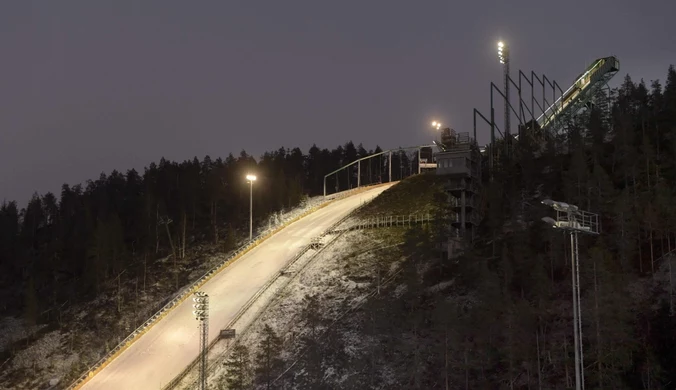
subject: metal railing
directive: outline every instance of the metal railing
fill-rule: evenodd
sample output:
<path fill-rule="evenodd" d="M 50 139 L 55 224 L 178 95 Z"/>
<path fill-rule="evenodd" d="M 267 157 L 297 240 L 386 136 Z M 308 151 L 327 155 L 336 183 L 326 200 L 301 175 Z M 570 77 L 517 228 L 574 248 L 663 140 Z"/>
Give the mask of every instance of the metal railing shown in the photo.
<path fill-rule="evenodd" d="M 422 224 L 426 224 L 435 219 L 428 213 L 423 214 L 397 215 L 368 217 L 368 218 L 361 220 L 355 225 L 345 230 L 359 230 L 377 228 L 401 226 L 406 226 L 410 227 L 414 225 Z"/>
<path fill-rule="evenodd" d="M 361 162 L 378 157 L 386 156 L 387 168 L 385 171 L 385 165 L 381 164 L 378 164 L 378 180 L 382 182 L 384 178 L 382 176 L 387 176 L 387 183 L 392 183 L 392 169 L 393 153 L 397 154 L 405 151 L 424 148 L 434 148 L 439 147 L 435 144 L 430 145 L 425 145 L 406 147 L 401 147 L 383 151 L 359 158 L 325 175 L 323 181 L 323 195 L 328 197 L 327 190 L 327 178 L 349 168 L 356 164 L 357 164 L 357 188 L 362 186 L 361 181 L 362 174 L 361 169 Z M 384 183 L 369 183 L 375 185 Z M 409 171 L 410 176 L 415 172 Z M 395 171 L 397 168 L 395 165 Z"/>
<path fill-rule="evenodd" d="M 380 285 L 365 296 L 357 298 L 357 302 L 349 307 L 331 321 L 327 327 L 321 330 L 318 336 L 318 340 L 326 336 L 329 330 L 349 314 L 363 306 L 369 299 L 379 294 L 381 289 L 391 283 L 395 278 L 401 274 L 403 268 L 399 267 L 394 270 L 389 272 L 380 283 Z M 307 346 L 302 346 L 296 358 L 292 364 L 276 378 L 272 382 L 273 385 L 283 377 L 297 364 L 307 351 Z"/>
<path fill-rule="evenodd" d="M 322 208 L 335 201 L 352 195 L 358 192 L 377 187 L 376 185 L 344 191 L 335 195 L 332 199 L 323 202 L 304 213 L 285 221 L 277 228 L 266 234 L 262 234 L 254 240 L 241 246 L 237 249 L 227 258 L 218 263 L 211 269 L 205 273 L 195 281 L 182 289 L 167 303 L 142 324 L 138 327 L 93 365 L 89 368 L 66 388 L 70 390 L 78 389 L 127 348 L 139 337 L 147 331 L 165 315 L 183 301 L 213 276 L 232 262 L 240 257 L 268 238 L 292 223 Z"/>
<path fill-rule="evenodd" d="M 479 197 L 477 196 L 467 195 L 465 201 L 465 207 L 479 208 L 481 207 L 481 203 Z M 451 207 L 462 207 L 462 202 L 461 198 L 453 197 L 452 196 L 449 203 Z"/>
<path fill-rule="evenodd" d="M 458 191 L 462 190 L 471 191 L 476 193 L 480 193 L 481 186 L 474 180 L 468 180 L 463 183 L 458 180 L 454 180 L 444 185 L 444 188 L 448 191 Z"/>
<path fill-rule="evenodd" d="M 291 259 L 282 267 L 278 273 L 261 287 L 253 297 L 248 300 L 246 304 L 244 304 L 225 328 L 230 330 L 255 303 L 278 279 L 282 275 L 305 254 L 312 249 L 313 242 L 304 247 Z M 168 383 L 161 388 L 165 390 L 173 389 L 196 367 L 199 362 L 198 356 L 193 361 Z M 351 211 L 345 216 L 333 224 L 320 235 L 321 238 L 335 231 L 337 227 L 343 223 L 366 204 L 366 202 Z M 228 348 L 214 359 L 215 363 L 208 364 L 207 376 L 211 374 L 220 361 L 226 358 L 229 352 Z M 208 352 L 218 343 L 219 338 L 215 338 L 208 346 Z M 334 237 L 331 241 L 313 255 L 314 257 L 334 241 L 338 237 Z M 248 328 L 247 325 L 244 330 L 238 333 L 235 340 L 241 338 Z M 197 384 L 194 380 L 192 385 Z M 360 187 L 363 189 L 367 187 Z M 280 291 L 284 288 L 283 286 Z"/>
<path fill-rule="evenodd" d="M 465 222 L 468 223 L 475 225 L 479 225 L 482 219 L 482 215 L 481 217 L 476 211 L 472 212 L 468 212 L 465 217 L 466 217 Z M 450 219 L 452 223 L 461 223 L 461 215 L 459 214 L 457 214 L 453 216 Z"/>

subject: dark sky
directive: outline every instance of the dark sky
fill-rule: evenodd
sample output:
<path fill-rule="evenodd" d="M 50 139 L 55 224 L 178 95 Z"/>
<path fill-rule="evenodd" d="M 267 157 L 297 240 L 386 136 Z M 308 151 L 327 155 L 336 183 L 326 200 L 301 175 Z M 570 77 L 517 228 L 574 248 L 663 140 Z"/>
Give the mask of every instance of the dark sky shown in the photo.
<path fill-rule="evenodd" d="M 616 54 L 623 67 L 615 82 L 628 73 L 635 79 L 664 79 L 669 64 L 676 61 L 675 0 L 498 1 L 405 0 L 263 1 L 244 0 L 194 1 L 36 1 L 18 0 L 1 4 L 0 19 L 0 199 L 17 199 L 23 206 L 32 192 L 60 191 L 61 183 L 78 183 L 114 169 L 142 168 L 163 156 L 173 160 L 238 153 L 243 149 L 257 156 L 269 149 L 300 146 L 305 152 L 312 143 L 331 148 L 350 140 L 372 149 L 377 143 L 384 148 L 428 143 L 434 135 L 428 124 L 436 118 L 462 132 L 471 130 L 473 106 L 489 112 L 489 81 L 499 81 L 501 73 L 495 46 L 499 38 L 510 43 L 513 68 L 545 74 L 567 85 L 595 58 Z M 483 143 L 488 134 L 478 135 Z"/>

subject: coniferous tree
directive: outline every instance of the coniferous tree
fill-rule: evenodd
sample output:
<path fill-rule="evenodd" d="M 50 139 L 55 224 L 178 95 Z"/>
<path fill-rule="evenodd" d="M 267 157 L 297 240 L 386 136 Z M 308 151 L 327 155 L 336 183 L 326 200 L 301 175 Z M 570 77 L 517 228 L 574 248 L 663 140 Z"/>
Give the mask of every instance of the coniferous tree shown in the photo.
<path fill-rule="evenodd" d="M 470 304 L 450 303 L 426 289 L 448 275 L 424 270 L 425 263 L 439 261 L 438 245 L 447 233 L 442 225 L 407 233 L 402 250 L 409 255 L 403 278 L 409 292 L 393 302 L 384 299 L 364 326 L 370 326 L 370 335 L 389 347 L 373 347 L 361 356 L 371 374 L 358 377 L 358 385 L 373 386 L 395 353 L 406 357 L 407 364 L 395 381 L 403 387 L 431 388 L 449 380 L 449 387 L 490 388 L 504 386 L 556 388 L 572 377 L 569 244 L 565 238 L 542 227 L 539 221 L 545 212 L 538 202 L 547 195 L 601 214 L 602 236 L 581 240 L 585 361 L 588 366 L 588 387 L 616 388 L 669 387 L 674 380 L 671 333 L 674 283 L 664 276 L 673 261 L 665 254 L 676 248 L 676 212 L 671 201 L 676 183 L 676 71 L 670 66 L 665 82 L 635 83 L 628 75 L 618 90 L 600 92 L 586 113 L 571 119 L 566 153 L 557 152 L 553 141 L 538 143 L 528 137 L 519 138 L 513 160 L 497 165 L 493 182 L 484 184 L 485 220 L 478 233 L 481 242 L 453 266 L 454 284 Z M 63 186 L 59 194 L 34 195 L 21 210 L 14 201 L 0 204 L 0 278 L 3 288 L 0 304 L 6 312 L 36 323 L 53 321 L 49 310 L 58 305 L 82 303 L 103 292 L 118 292 L 118 275 L 125 272 L 121 282 L 138 279 L 141 286 L 162 286 L 161 294 L 173 293 L 175 283 L 164 283 L 168 268 L 155 261 L 167 257 L 176 245 L 176 267 L 183 267 L 203 247 L 231 250 L 248 229 L 248 188 L 242 175 L 253 168 L 262 177 L 255 192 L 259 225 L 268 223 L 268 215 L 298 204 L 305 194 L 323 194 L 325 174 L 366 154 L 365 147 L 350 142 L 331 150 L 313 146 L 305 156 L 298 148 L 281 148 L 256 160 L 245 152 L 222 159 L 206 157 L 178 163 L 163 159 L 148 166 L 141 175 L 134 170 L 109 172 L 81 186 Z M 319 305 L 306 312 L 310 332 L 304 340 L 310 384 L 328 387 L 321 367 L 342 359 L 337 352 L 341 347 L 336 334 L 326 333 Z M 387 155 L 361 164 L 359 182 L 366 183 L 388 180 Z M 357 186 L 357 165 L 326 181 L 328 193 Z M 416 171 L 408 155 L 396 152 L 392 156 L 392 174 L 394 181 Z M 399 316 L 406 314 L 402 325 L 388 320 Z M 445 215 L 440 202 L 437 215 Z"/>
<path fill-rule="evenodd" d="M 238 343 L 234 346 L 230 357 L 225 364 L 227 372 L 222 381 L 221 388 L 225 390 L 246 390 L 251 388 L 252 380 L 252 374 L 250 357 L 248 348 L 244 345 Z"/>
<path fill-rule="evenodd" d="M 322 369 L 324 360 L 320 340 L 321 332 L 324 320 L 321 315 L 321 307 L 318 298 L 314 295 L 310 295 L 305 298 L 302 312 L 302 316 L 306 322 L 307 333 L 301 337 L 301 344 L 303 348 L 301 363 L 304 369 L 301 373 L 295 372 L 298 376 L 296 383 L 302 388 L 306 388 L 321 389 L 325 387 Z"/>
<path fill-rule="evenodd" d="M 256 376 L 256 383 L 266 390 L 274 389 L 273 382 L 282 371 L 284 362 L 281 357 L 282 343 L 281 339 L 267 323 L 263 330 L 262 338 L 259 344 L 255 362 L 256 366 L 255 372 Z"/>

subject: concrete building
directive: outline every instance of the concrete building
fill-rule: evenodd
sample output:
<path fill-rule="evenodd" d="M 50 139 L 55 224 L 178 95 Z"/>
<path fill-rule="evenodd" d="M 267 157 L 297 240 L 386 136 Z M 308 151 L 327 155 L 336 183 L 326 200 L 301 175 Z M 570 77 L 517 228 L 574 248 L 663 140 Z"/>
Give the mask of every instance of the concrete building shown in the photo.
<path fill-rule="evenodd" d="M 454 235 L 449 242 L 449 257 L 451 257 L 466 244 L 472 242 L 475 236 L 476 229 L 482 219 L 480 206 L 481 202 L 480 196 L 481 180 L 481 154 L 475 139 L 471 138 L 468 132 L 459 133 L 447 128 L 442 131 L 442 142 L 438 145 L 441 151 L 435 154 L 437 164 L 436 175 L 448 175 L 446 190 L 449 195 L 449 199 L 456 214 L 453 224 Z"/>

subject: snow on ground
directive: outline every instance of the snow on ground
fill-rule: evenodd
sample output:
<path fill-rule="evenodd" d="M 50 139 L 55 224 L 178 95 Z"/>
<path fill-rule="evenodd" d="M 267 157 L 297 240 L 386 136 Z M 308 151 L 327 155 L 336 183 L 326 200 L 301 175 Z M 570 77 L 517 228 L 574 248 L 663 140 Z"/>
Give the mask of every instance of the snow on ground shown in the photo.
<path fill-rule="evenodd" d="M 26 348 L 17 352 L 9 363 L 4 372 L 8 372 L 11 370 L 29 373 L 28 376 L 33 377 L 35 372 L 41 373 L 46 379 L 42 380 L 35 378 L 28 384 L 29 388 L 42 387 L 46 383 L 52 386 L 56 386 L 59 382 L 63 372 L 69 371 L 73 365 L 80 359 L 78 353 L 71 353 L 67 352 L 68 342 L 71 338 L 69 333 L 68 335 L 57 330 L 46 333 Z M 1 384 L 0 388 L 8 388 Z"/>
<path fill-rule="evenodd" d="M 394 294 L 396 298 L 400 297 L 406 292 L 408 287 L 407 286 L 406 284 L 402 283 L 403 284 L 399 284 L 395 289 Z"/>
<path fill-rule="evenodd" d="M 27 348 L 17 353 L 12 361 L 12 367 L 17 368 L 35 368 L 44 369 L 50 366 L 52 362 L 49 360 L 44 358 L 51 356 L 63 343 L 63 339 L 61 333 L 58 331 L 53 331 L 44 335 L 36 342 L 31 345 Z"/>
<path fill-rule="evenodd" d="M 287 222 L 309 211 L 313 208 L 319 206 L 327 200 L 322 196 L 316 196 L 302 200 L 299 206 L 289 210 L 283 210 L 271 214 L 268 218 L 267 223 L 262 223 L 255 231 L 255 235 L 260 236 L 264 236 L 273 231 Z"/>
<path fill-rule="evenodd" d="M 29 337 L 45 327 L 45 325 L 26 326 L 23 320 L 12 317 L 6 317 L 1 319 L 0 320 L 0 329 L 2 330 L 0 333 L 0 351 L 6 350 L 9 346 L 15 342 Z"/>
<path fill-rule="evenodd" d="M 16 349 L 11 359 L 0 361 L 0 389 L 24 389 L 42 388 L 48 385 L 54 386 L 63 381 L 64 377 L 74 372 L 81 373 L 87 367 L 103 356 L 100 345 L 105 344 L 108 349 L 112 348 L 139 324 L 151 316 L 160 308 L 161 304 L 177 292 L 168 293 L 160 291 L 163 281 L 155 280 L 148 284 L 146 293 L 139 296 L 139 306 L 136 313 L 131 309 L 121 313 L 116 321 L 124 332 L 117 334 L 108 329 L 98 329 L 82 325 L 86 320 L 99 322 L 106 313 L 95 308 L 116 306 L 116 297 L 108 293 L 102 294 L 91 302 L 67 309 L 62 313 L 67 322 L 62 330 L 51 331 L 39 336 L 35 340 L 23 342 L 44 329 L 46 325 L 26 327 L 21 319 L 7 317 L 0 319 L 0 351 L 4 351 L 14 344 Z M 285 223 L 322 204 L 325 200 L 322 195 L 304 200 L 298 207 L 276 213 L 270 217 L 267 223 L 257 229 L 255 234 L 264 235 L 281 226 Z M 191 281 L 201 276 L 211 267 L 231 254 L 214 252 L 210 246 L 202 244 L 189 249 L 193 252 L 206 252 L 212 255 L 197 255 L 201 260 L 200 266 L 189 269 Z M 156 266 L 169 261 L 169 256 L 152 261 L 152 265 Z M 123 291 L 133 291 L 135 285 L 123 286 Z M 23 378 L 21 386 L 15 383 L 16 378 Z M 130 308 L 134 306 L 128 302 L 124 302 Z M 13 375 L 15 380 L 8 381 Z M 187 287 L 182 285 L 179 291 Z"/>
<path fill-rule="evenodd" d="M 238 336 L 238 341 L 249 347 L 252 352 L 257 348 L 263 328 L 267 323 L 285 342 L 285 356 L 298 347 L 294 341 L 304 334 L 305 330 L 299 322 L 307 296 L 316 296 L 320 302 L 322 316 L 331 320 L 342 314 L 346 304 L 351 306 L 364 300 L 366 296 L 377 289 L 377 276 L 379 268 L 382 277 L 396 270 L 403 260 L 395 256 L 383 256 L 383 252 L 394 253 L 391 248 L 401 240 L 402 229 L 381 229 L 377 230 L 347 231 L 334 241 L 332 245 L 326 247 L 298 274 L 276 296 L 270 305 L 251 323 L 246 332 Z M 368 340 L 360 340 L 357 333 L 344 332 L 341 337 L 345 342 L 345 352 L 353 356 L 367 344 Z M 339 231 L 353 224 L 355 218 L 350 218 L 338 227 Z M 224 374 L 225 369 L 220 364 L 215 376 L 219 377 Z"/>
<path fill-rule="evenodd" d="M 270 325 L 278 334 L 289 337 L 293 331 L 293 320 L 299 317 L 307 295 L 319 295 L 322 302 L 331 298 L 335 300 L 347 299 L 350 292 L 349 288 L 342 287 L 344 283 L 349 284 L 345 279 L 341 278 L 342 272 L 340 263 L 353 248 L 354 243 L 358 241 L 359 235 L 355 232 L 348 232 L 323 251 L 298 275 L 292 280 L 267 309 L 250 327 L 247 332 L 240 340 L 247 345 L 255 343 L 265 324 Z M 328 292 L 332 292 L 337 288 L 341 288 L 345 294 L 338 294 L 334 297 L 329 297 Z"/>
<path fill-rule="evenodd" d="M 428 292 L 437 292 L 442 291 L 450 286 L 454 283 L 454 280 L 451 280 L 447 281 L 441 282 L 428 288 L 427 289 Z"/>

